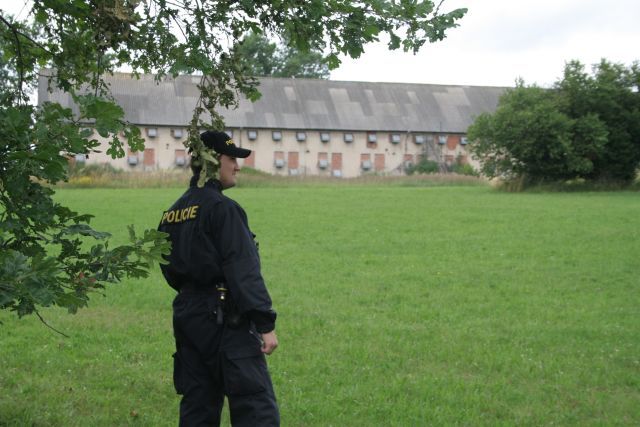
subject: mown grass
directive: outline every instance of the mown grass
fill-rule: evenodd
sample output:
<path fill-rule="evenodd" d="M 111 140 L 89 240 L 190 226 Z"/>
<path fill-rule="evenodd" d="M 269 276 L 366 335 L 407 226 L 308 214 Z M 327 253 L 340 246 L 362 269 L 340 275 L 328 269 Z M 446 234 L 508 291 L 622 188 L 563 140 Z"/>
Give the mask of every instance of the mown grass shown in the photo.
<path fill-rule="evenodd" d="M 421 187 L 333 186 L 234 189 L 228 193 L 247 209 L 253 231 L 258 235 L 265 277 L 279 313 L 278 330 L 281 346 L 269 360 L 285 426 L 548 425 L 640 425 L 640 196 L 636 193 L 511 194 L 480 187 Z M 0 313 L 0 425 L 111 426 L 120 425 L 175 426 L 178 401 L 171 384 L 171 291 L 156 270 L 149 279 L 113 285 L 105 298 L 95 295 L 91 306 L 73 317 L 55 309 L 43 311 L 49 323 L 71 335 L 69 340 L 54 334 L 33 318 L 18 320 L 8 313 Z M 183 191 L 178 189 L 59 190 L 58 200 L 96 215 L 95 227 L 114 232 L 114 241 L 124 241 L 126 224 L 134 223 L 138 228 L 155 227 L 162 211 Z"/>

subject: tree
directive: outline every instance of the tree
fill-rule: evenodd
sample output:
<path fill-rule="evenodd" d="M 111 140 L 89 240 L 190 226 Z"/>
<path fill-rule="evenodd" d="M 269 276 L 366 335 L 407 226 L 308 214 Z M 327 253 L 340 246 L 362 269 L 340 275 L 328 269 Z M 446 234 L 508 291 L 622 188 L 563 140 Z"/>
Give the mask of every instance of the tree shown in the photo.
<path fill-rule="evenodd" d="M 569 62 L 565 68 L 563 79 L 556 84 L 556 88 L 563 100 L 565 108 L 572 117 L 584 117 L 593 114 L 605 126 L 608 134 L 602 152 L 588 154 L 593 161 L 593 170 L 585 176 L 593 180 L 608 180 L 630 182 L 635 178 L 640 161 L 640 98 L 637 63 L 628 68 L 620 64 L 613 64 L 603 59 L 600 63 L 593 65 L 591 76 L 585 73 L 583 65 L 577 61 Z"/>
<path fill-rule="evenodd" d="M 304 52 L 294 47 L 288 46 L 288 41 L 279 46 L 269 40 L 263 35 L 251 31 L 243 39 L 238 47 L 238 55 L 243 58 L 243 65 L 246 69 L 245 74 L 260 77 L 264 76 L 283 77 L 329 78 L 329 68 L 321 52 L 314 50 Z"/>
<path fill-rule="evenodd" d="M 295 0 L 274 1 L 132 0 L 35 0 L 31 9 L 32 26 L 0 14 L 0 49 L 14 84 L 0 87 L 0 290 L 0 308 L 15 310 L 20 316 L 36 312 L 39 306 L 59 305 L 73 312 L 87 303 L 88 293 L 124 276 L 144 276 L 151 263 L 168 250 L 162 235 L 149 229 L 140 238 L 131 230 L 132 244 L 109 249 L 106 234 L 90 229 L 88 215 L 82 215 L 56 203 L 52 197 L 54 183 L 67 179 L 66 156 L 92 152 L 99 142 L 83 129 L 88 123 L 111 144 L 107 152 L 114 157 L 125 155 L 125 143 L 133 150 L 142 150 L 145 144 L 138 128 L 124 121 L 124 112 L 112 98 L 102 76 L 126 65 L 137 74 L 154 73 L 157 79 L 195 73 L 200 75 L 200 101 L 194 110 L 186 146 L 203 166 L 200 184 L 215 174 L 217 161 L 198 138 L 203 129 L 224 129 L 224 123 L 216 108 L 236 106 L 241 95 L 255 101 L 259 96 L 256 79 L 245 74 L 239 50 L 241 37 L 249 31 L 276 37 L 288 36 L 288 46 L 301 52 L 326 51 L 329 68 L 338 67 L 340 53 L 358 58 L 366 44 L 387 33 L 389 48 L 417 52 L 424 43 L 444 39 L 446 30 L 451 29 L 467 10 L 459 9 L 444 13 L 430 1 L 401 1 L 382 0 L 357 2 L 343 0 L 302 2 Z M 70 94 L 78 107 L 76 114 L 54 102 L 35 108 L 27 103 L 27 92 L 35 87 L 40 74 L 48 76 L 49 85 Z M 87 250 L 83 238 L 100 240 Z"/>
<path fill-rule="evenodd" d="M 254 32 L 249 32 L 238 46 L 237 51 L 238 55 L 243 58 L 243 65 L 245 68 L 245 74 L 253 76 L 272 76 L 279 65 L 276 56 L 277 45 L 262 35 Z"/>
<path fill-rule="evenodd" d="M 481 162 L 483 172 L 486 176 L 510 179 L 519 178 L 526 182 L 559 181 L 580 178 L 591 180 L 606 180 L 627 183 L 633 180 L 640 162 L 640 95 L 638 91 L 637 64 L 628 69 L 621 65 L 611 64 L 604 60 L 594 67 L 594 77 L 586 74 L 582 65 L 577 60 L 567 64 L 563 78 L 550 90 L 529 86 L 520 80 L 514 89 L 508 91 L 501 97 L 497 110 L 492 114 L 485 113 L 479 116 L 468 130 L 468 135 L 472 142 L 470 150 Z"/>

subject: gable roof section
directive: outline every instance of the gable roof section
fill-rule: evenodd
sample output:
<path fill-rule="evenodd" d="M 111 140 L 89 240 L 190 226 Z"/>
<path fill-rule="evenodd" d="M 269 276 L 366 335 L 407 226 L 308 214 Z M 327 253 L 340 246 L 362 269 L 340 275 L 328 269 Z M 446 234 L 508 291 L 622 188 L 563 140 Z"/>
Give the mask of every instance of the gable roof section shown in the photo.
<path fill-rule="evenodd" d="M 468 127 L 480 113 L 495 111 L 499 98 L 507 88 L 501 87 L 459 86 L 422 84 L 359 82 L 306 79 L 261 78 L 259 89 L 263 96 L 255 104 L 242 97 L 239 107 L 234 110 L 220 109 L 229 128 L 254 128 L 377 131 L 465 133 Z M 127 73 L 116 73 L 106 79 L 117 102 L 124 108 L 126 119 L 133 124 L 151 126 L 186 126 L 190 121 L 192 111 L 198 99 L 197 85 L 201 79 L 197 76 L 181 76 L 156 82 L 153 75 L 141 75 L 139 80 Z M 46 89 L 46 77 L 41 77 L 39 91 L 39 102 L 56 101 L 67 107 L 73 105 L 70 96 L 60 92 L 48 93 Z"/>

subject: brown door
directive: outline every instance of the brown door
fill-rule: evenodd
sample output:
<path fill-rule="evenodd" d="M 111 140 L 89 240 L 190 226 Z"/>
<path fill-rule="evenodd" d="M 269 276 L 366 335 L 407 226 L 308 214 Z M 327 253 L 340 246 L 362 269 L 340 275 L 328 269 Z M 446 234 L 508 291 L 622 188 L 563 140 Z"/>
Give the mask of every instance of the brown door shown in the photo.
<path fill-rule="evenodd" d="M 153 148 L 148 148 L 144 150 L 144 165 L 145 167 L 150 166 L 155 166 L 155 152 Z"/>
<path fill-rule="evenodd" d="M 332 153 L 332 160 L 331 164 L 332 166 L 332 170 L 341 170 L 342 168 L 342 154 L 340 153 Z"/>
<path fill-rule="evenodd" d="M 288 152 L 288 165 L 289 169 L 298 169 L 299 163 L 299 153 L 297 152 Z"/>

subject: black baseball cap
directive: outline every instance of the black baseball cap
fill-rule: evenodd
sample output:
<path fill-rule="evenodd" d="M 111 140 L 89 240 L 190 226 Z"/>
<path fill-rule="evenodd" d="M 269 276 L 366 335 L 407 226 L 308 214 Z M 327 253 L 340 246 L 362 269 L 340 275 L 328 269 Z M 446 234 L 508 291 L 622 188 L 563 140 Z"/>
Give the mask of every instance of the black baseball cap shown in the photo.
<path fill-rule="evenodd" d="M 225 132 L 209 131 L 201 133 L 200 137 L 206 147 L 213 149 L 216 153 L 238 158 L 246 158 L 251 154 L 251 150 L 241 148 L 236 146 L 231 138 Z"/>

